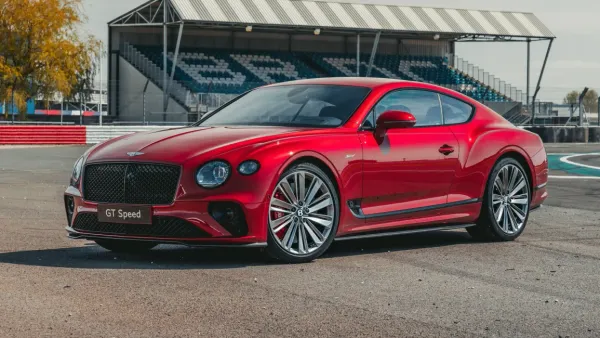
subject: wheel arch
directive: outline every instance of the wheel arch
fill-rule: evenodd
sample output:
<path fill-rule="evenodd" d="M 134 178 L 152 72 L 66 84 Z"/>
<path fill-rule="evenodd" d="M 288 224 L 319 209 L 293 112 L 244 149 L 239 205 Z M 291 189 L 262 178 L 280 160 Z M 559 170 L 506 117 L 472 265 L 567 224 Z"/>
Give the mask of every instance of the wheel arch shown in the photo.
<path fill-rule="evenodd" d="M 504 152 L 498 158 L 494 164 L 494 166 L 500 161 L 505 158 L 512 158 L 518 162 L 524 169 L 526 174 L 529 181 L 530 194 L 533 194 L 533 190 L 535 185 L 533 171 L 532 167 L 531 160 L 526 157 L 522 152 L 517 151 L 513 149 L 509 149 Z M 493 171 L 493 166 L 492 169 Z M 490 173 L 491 175 L 491 170 Z"/>
<path fill-rule="evenodd" d="M 333 164 L 326 159 L 326 157 L 321 154 L 314 152 L 301 152 L 292 157 L 285 162 L 281 167 L 278 173 L 276 180 L 289 168 L 294 165 L 301 163 L 310 163 L 318 167 L 325 172 L 333 183 L 341 203 L 341 196 L 342 194 L 339 176 L 337 175 L 335 170 Z"/>
<path fill-rule="evenodd" d="M 466 161 L 465 169 L 472 173 L 476 172 L 480 173 L 477 179 L 482 184 L 479 186 L 478 197 L 483 197 L 487 184 L 489 178 L 496 164 L 503 158 L 510 157 L 518 161 L 526 172 L 530 185 L 531 192 L 536 185 L 535 167 L 531 158 L 536 147 L 529 146 L 530 140 L 527 138 L 523 138 L 521 133 L 515 133 L 514 130 L 506 129 L 495 129 L 483 133 L 477 137 L 471 146 L 466 146 Z"/>

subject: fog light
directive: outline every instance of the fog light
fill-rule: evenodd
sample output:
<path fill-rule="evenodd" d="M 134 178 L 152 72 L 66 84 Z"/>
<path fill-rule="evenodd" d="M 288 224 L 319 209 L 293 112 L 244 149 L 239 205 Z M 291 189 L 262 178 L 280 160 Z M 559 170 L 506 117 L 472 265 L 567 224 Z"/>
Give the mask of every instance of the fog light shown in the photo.
<path fill-rule="evenodd" d="M 211 202 L 208 209 L 210 216 L 235 237 L 239 237 L 247 235 L 248 229 L 244 213 L 242 209 L 238 204 L 230 202 Z"/>
<path fill-rule="evenodd" d="M 243 162 L 239 165 L 238 170 L 242 175 L 251 175 L 258 171 L 258 170 L 260 166 L 258 162 L 253 160 L 249 160 Z"/>

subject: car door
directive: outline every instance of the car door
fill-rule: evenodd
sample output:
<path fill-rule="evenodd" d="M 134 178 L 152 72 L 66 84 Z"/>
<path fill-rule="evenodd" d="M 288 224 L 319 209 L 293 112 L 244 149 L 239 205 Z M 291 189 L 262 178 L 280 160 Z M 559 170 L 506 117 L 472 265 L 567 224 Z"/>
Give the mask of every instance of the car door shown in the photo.
<path fill-rule="evenodd" d="M 417 211 L 433 210 L 447 203 L 448 194 L 458 163 L 458 143 L 453 133 L 443 122 L 440 98 L 436 92 L 421 90 L 403 89 L 388 93 L 377 103 L 360 132 L 363 149 L 363 197 L 360 203 L 360 211 L 367 222 L 377 223 L 387 219 L 398 219 Z M 374 127 L 378 116 L 388 110 L 406 111 L 414 115 L 417 121 L 414 127 L 399 129 L 388 129 L 383 140 L 376 138 L 371 127 Z"/>

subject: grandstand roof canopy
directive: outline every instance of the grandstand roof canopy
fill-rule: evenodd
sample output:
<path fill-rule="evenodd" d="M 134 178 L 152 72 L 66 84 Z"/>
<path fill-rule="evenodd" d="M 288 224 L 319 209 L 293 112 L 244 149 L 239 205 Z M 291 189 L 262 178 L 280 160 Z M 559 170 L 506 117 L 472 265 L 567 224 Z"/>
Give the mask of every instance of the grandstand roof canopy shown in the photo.
<path fill-rule="evenodd" d="M 252 25 L 258 27 L 288 29 L 310 29 L 321 28 L 325 34 L 328 30 L 349 32 L 380 31 L 384 33 L 422 33 L 440 34 L 443 39 L 468 39 L 492 37 L 506 39 L 552 39 L 556 36 L 532 13 L 418 7 L 414 6 L 384 5 L 367 4 L 359 2 L 350 3 L 312 0 L 153 0 L 108 23 L 112 26 L 141 26 L 163 24 L 163 1 L 170 1 L 167 23 L 182 23 L 216 27 L 223 26 L 227 27 Z"/>

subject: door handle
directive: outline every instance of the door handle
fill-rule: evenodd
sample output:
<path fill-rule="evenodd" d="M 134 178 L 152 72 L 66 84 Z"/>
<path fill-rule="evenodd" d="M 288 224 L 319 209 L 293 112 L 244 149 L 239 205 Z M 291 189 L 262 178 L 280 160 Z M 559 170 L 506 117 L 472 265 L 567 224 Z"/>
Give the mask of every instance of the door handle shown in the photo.
<path fill-rule="evenodd" d="M 439 152 L 447 156 L 448 155 L 454 152 L 454 148 L 446 144 L 445 144 L 439 148 Z"/>

